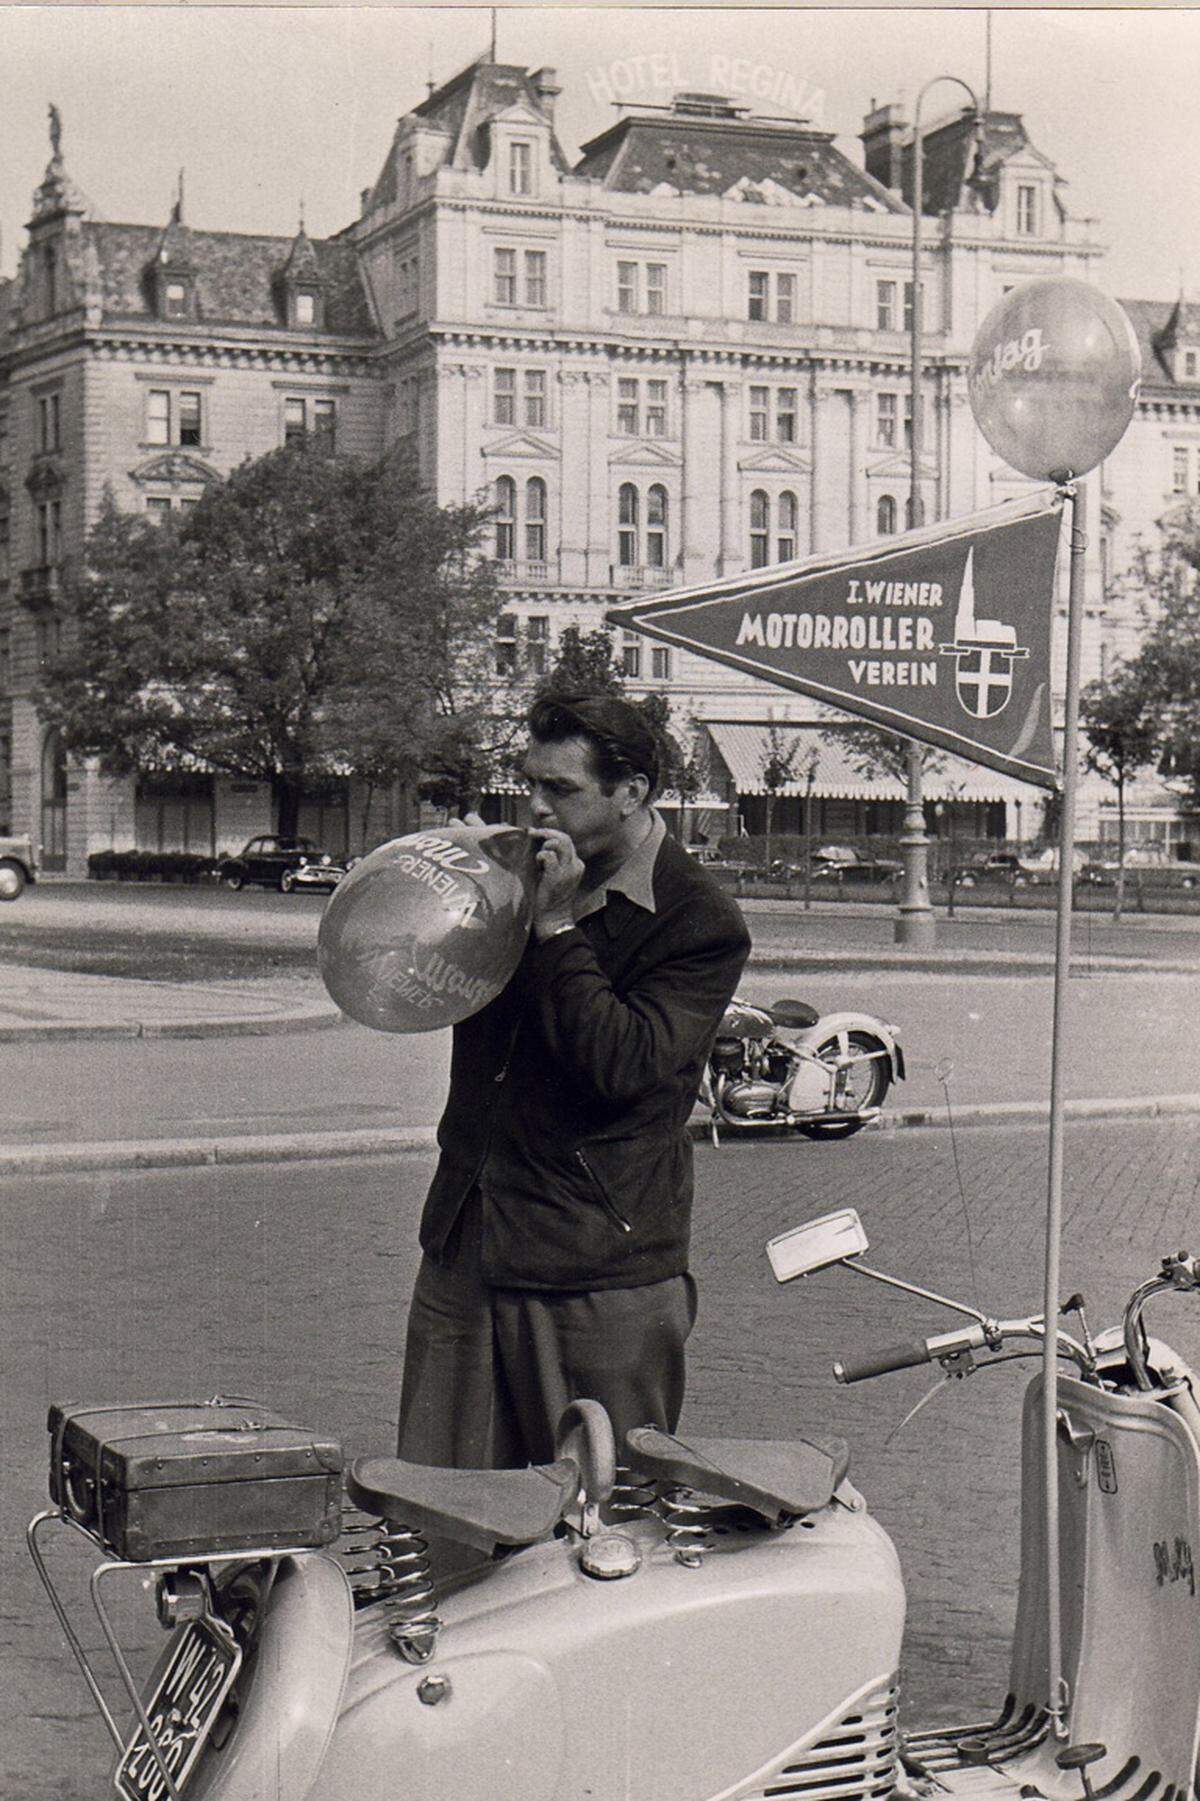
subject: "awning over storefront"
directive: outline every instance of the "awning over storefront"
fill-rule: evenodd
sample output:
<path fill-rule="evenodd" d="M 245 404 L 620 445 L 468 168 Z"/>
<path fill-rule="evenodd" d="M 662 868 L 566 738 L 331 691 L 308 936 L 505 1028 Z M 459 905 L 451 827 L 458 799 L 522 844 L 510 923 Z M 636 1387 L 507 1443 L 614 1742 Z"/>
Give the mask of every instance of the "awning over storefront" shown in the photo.
<path fill-rule="evenodd" d="M 906 787 L 899 777 L 883 774 L 873 778 L 864 775 L 851 759 L 850 745 L 856 728 L 831 728 L 823 724 L 706 721 L 702 722 L 727 766 L 739 795 L 763 795 L 768 791 L 762 774 L 771 750 L 771 732 L 785 752 L 798 737 L 800 741 L 791 778 L 777 793 L 783 796 L 803 796 L 808 790 L 808 761 L 813 748 L 817 755 L 811 791 L 816 798 L 860 800 L 904 800 Z M 927 801 L 1026 802 L 1039 798 L 1038 788 L 947 754 L 939 753 L 943 766 L 925 773 L 923 788 Z"/>

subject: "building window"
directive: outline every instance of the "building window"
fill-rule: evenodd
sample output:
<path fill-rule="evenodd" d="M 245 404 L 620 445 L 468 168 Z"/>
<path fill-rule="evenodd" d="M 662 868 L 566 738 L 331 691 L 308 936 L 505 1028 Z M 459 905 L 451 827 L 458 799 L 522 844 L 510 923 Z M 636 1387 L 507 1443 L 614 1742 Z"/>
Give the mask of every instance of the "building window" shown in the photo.
<path fill-rule="evenodd" d="M 905 525 L 907 530 L 922 526 L 925 521 L 925 508 L 923 499 L 918 495 L 914 514 L 911 494 L 905 501 Z"/>
<path fill-rule="evenodd" d="M 1194 380 L 1200 373 L 1200 353 L 1194 350 L 1185 350 L 1183 354 L 1182 374 L 1185 379 Z"/>
<path fill-rule="evenodd" d="M 517 296 L 516 252 L 512 249 L 496 247 L 494 251 L 494 298 L 496 303 L 504 305 L 516 305 Z"/>
<path fill-rule="evenodd" d="M 395 265 L 395 274 L 397 297 L 399 309 L 398 318 L 404 318 L 416 311 L 418 302 L 418 258 L 410 243 L 397 250 Z"/>
<path fill-rule="evenodd" d="M 876 445 L 882 448 L 895 448 L 897 428 L 897 397 L 895 393 L 881 392 L 876 395 Z"/>
<path fill-rule="evenodd" d="M 38 665 L 42 668 L 62 654 L 62 620 L 58 614 L 41 615 L 37 622 L 35 634 L 35 654 Z"/>
<path fill-rule="evenodd" d="M 177 444 L 186 447 L 199 447 L 203 442 L 202 396 L 198 391 L 152 390 L 147 393 L 146 427 L 146 443 L 153 445 Z"/>
<path fill-rule="evenodd" d="M 177 280 L 168 280 L 165 285 L 164 294 L 164 317 L 169 318 L 185 318 L 188 313 L 188 288 L 184 282 Z"/>
<path fill-rule="evenodd" d="M 665 437 L 667 433 L 667 407 L 668 385 L 667 380 L 649 379 L 646 386 L 645 432 L 648 437 Z"/>
<path fill-rule="evenodd" d="M 161 390 L 150 390 L 147 396 L 146 431 L 146 439 L 149 444 L 170 444 L 170 392 Z"/>
<path fill-rule="evenodd" d="M 764 490 L 753 490 L 750 497 L 750 560 L 751 568 L 765 567 L 769 561 L 769 499 Z"/>
<path fill-rule="evenodd" d="M 628 679 L 639 679 L 641 674 L 641 637 L 636 633 L 623 629 L 621 651 L 621 672 Z"/>
<path fill-rule="evenodd" d="M 516 620 L 513 614 L 501 614 L 497 621 L 495 648 L 495 670 L 498 675 L 508 675 L 515 672 L 517 661 Z"/>
<path fill-rule="evenodd" d="M 897 329 L 897 283 L 893 280 L 881 279 L 876 281 L 876 326 L 879 331 L 890 332 Z"/>
<path fill-rule="evenodd" d="M 617 264 L 617 309 L 620 314 L 631 315 L 642 313 L 659 316 L 666 312 L 667 265 L 655 262 L 643 265 L 634 261 L 619 260 Z"/>
<path fill-rule="evenodd" d="M 399 384 L 399 433 L 402 438 L 416 432 L 418 422 L 418 386 L 416 377 L 411 375 L 402 378 Z"/>
<path fill-rule="evenodd" d="M 639 381 L 635 378 L 618 378 L 617 430 L 623 435 L 638 436 L 640 411 L 639 404 Z"/>
<path fill-rule="evenodd" d="M 310 434 L 326 450 L 332 452 L 335 446 L 336 424 L 336 403 L 330 399 L 315 399 L 310 401 L 300 397 L 289 397 L 284 400 L 284 445 L 296 445 L 304 443 Z"/>
<path fill-rule="evenodd" d="M 664 681 L 671 679 L 671 653 L 669 647 L 659 646 L 653 646 L 651 652 L 651 680 Z"/>
<path fill-rule="evenodd" d="M 532 191 L 532 145 L 529 141 L 513 140 L 509 147 L 509 191 L 515 195 L 528 196 Z"/>
<path fill-rule="evenodd" d="M 544 563 L 546 556 L 547 491 L 545 482 L 540 478 L 532 478 L 526 483 L 525 498 L 525 539 L 526 561 L 530 563 Z"/>
<path fill-rule="evenodd" d="M 897 511 L 895 499 L 889 495 L 882 495 L 877 503 L 876 516 L 876 528 L 879 536 L 895 534 L 897 525 Z"/>
<path fill-rule="evenodd" d="M 41 567 L 55 566 L 60 562 L 62 553 L 61 512 L 61 500 L 54 498 L 37 503 L 36 518 L 38 537 L 38 562 Z"/>
<path fill-rule="evenodd" d="M 637 488 L 632 484 L 626 483 L 621 485 L 618 496 L 618 562 L 620 566 L 628 568 L 636 567 L 638 562 L 639 497 Z"/>
<path fill-rule="evenodd" d="M 649 488 L 647 496 L 645 561 L 647 566 L 656 569 L 665 569 L 667 564 L 668 497 L 664 487 L 655 483 Z"/>
<path fill-rule="evenodd" d="M 793 388 L 782 388 L 776 391 L 776 441 L 787 443 L 795 443 L 797 434 L 797 390 Z"/>
<path fill-rule="evenodd" d="M 766 442 L 768 435 L 768 402 L 769 390 L 764 386 L 752 386 L 749 392 L 749 437 L 752 442 Z"/>
<path fill-rule="evenodd" d="M 515 556 L 516 506 L 516 485 L 512 477 L 502 476 L 497 479 L 495 486 L 495 556 L 498 561 L 513 561 Z"/>
<path fill-rule="evenodd" d="M 201 397 L 198 392 L 184 391 L 178 395 L 178 441 L 181 446 L 199 447 L 202 442 Z"/>
<path fill-rule="evenodd" d="M 38 449 L 42 452 L 58 452 L 61 448 L 61 411 L 60 394 L 56 391 L 37 397 Z"/>
<path fill-rule="evenodd" d="M 547 423 L 546 372 L 541 369 L 527 369 L 525 373 L 525 424 L 529 427 L 544 427 Z"/>
<path fill-rule="evenodd" d="M 525 302 L 528 307 L 545 307 L 547 303 L 547 253 L 540 250 L 527 250 L 524 254 Z"/>
<path fill-rule="evenodd" d="M 796 557 L 798 508 L 796 495 L 788 490 L 779 495 L 777 503 L 777 562 L 791 561 Z"/>
<path fill-rule="evenodd" d="M 1032 236 L 1037 235 L 1037 189 L 1034 185 L 1021 185 L 1017 186 L 1017 235 Z"/>
<path fill-rule="evenodd" d="M 664 437 L 667 433 L 668 382 L 663 379 L 649 379 L 645 382 L 644 411 L 643 406 L 642 381 L 635 377 L 619 377 L 617 385 L 617 431 L 622 435 L 636 436 L 641 434 L 644 424 L 644 434 L 649 437 Z"/>
<path fill-rule="evenodd" d="M 172 503 L 170 497 L 147 497 L 145 505 L 147 514 L 156 522 L 160 522 L 168 516 L 172 509 Z"/>
<path fill-rule="evenodd" d="M 303 290 L 297 290 L 294 299 L 294 318 L 297 325 L 312 326 L 315 322 L 315 296 L 311 291 Z"/>
<path fill-rule="evenodd" d="M 796 321 L 796 275 L 791 272 L 774 272 L 767 270 L 750 270 L 748 276 L 748 318 L 752 321 L 768 321 L 772 319 L 777 323 L 790 324 Z"/>
<path fill-rule="evenodd" d="M 1174 446 L 1172 452 L 1172 493 L 1179 495 L 1186 494 L 1188 489 L 1189 461 L 1189 449 L 1185 446 Z"/>
<path fill-rule="evenodd" d="M 499 425 L 514 425 L 516 421 L 516 369 L 509 367 L 498 367 L 494 372 L 493 407 L 493 421 Z"/>
<path fill-rule="evenodd" d="M 41 247 L 40 260 L 44 311 L 47 316 L 54 314 L 58 306 L 58 270 L 57 251 L 54 244 L 46 244 Z"/>
<path fill-rule="evenodd" d="M 7 692 L 11 686 L 11 632 L 8 628 L 0 629 L 0 692 Z"/>
<path fill-rule="evenodd" d="M 531 673 L 544 676 L 548 668 L 550 641 L 549 620 L 548 616 L 530 616 L 526 622 L 526 651 L 528 667 Z"/>

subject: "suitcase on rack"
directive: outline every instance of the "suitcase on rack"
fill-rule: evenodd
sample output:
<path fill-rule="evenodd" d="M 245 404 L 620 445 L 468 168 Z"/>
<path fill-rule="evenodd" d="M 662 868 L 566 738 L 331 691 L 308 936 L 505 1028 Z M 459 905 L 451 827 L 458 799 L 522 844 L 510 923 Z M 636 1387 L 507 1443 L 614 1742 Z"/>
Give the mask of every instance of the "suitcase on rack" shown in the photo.
<path fill-rule="evenodd" d="M 340 1445 L 292 1424 L 257 1402 L 218 1398 L 211 1400 L 107 1406 L 51 1406 L 50 1499 L 110 1556 L 136 1563 L 258 1549 L 322 1548 L 333 1542 L 340 1530 L 343 1457 Z"/>

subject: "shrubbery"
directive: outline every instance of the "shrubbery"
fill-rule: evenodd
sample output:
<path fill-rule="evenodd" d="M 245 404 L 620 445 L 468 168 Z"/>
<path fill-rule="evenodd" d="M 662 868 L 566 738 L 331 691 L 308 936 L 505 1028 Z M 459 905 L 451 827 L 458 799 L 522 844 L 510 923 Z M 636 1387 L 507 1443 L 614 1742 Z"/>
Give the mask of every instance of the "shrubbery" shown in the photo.
<path fill-rule="evenodd" d="M 91 853 L 87 859 L 89 878 L 97 880 L 114 879 L 119 880 L 200 882 L 213 879 L 217 870 L 217 861 L 209 856 L 183 852 L 154 852 L 139 850 L 108 850 Z"/>

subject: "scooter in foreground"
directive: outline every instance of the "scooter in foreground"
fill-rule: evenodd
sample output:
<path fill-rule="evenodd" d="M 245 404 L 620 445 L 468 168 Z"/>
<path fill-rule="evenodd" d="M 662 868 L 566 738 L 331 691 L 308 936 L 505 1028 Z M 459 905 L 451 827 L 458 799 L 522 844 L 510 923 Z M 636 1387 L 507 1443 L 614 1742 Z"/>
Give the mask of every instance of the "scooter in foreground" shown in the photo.
<path fill-rule="evenodd" d="M 822 1016 L 805 1002 L 783 998 L 764 1008 L 736 995 L 725 1013 L 703 1075 L 699 1098 L 710 1110 L 710 1132 L 715 1146 L 724 1127 L 734 1132 L 794 1131 L 811 1138 L 845 1138 L 878 1117 L 889 1086 L 906 1075 L 898 1029 L 873 1015 L 843 1011 Z"/>
<path fill-rule="evenodd" d="M 1049 1801 L 1181 1801 L 1193 1792 L 1200 1721 L 1200 1637 L 1193 1550 L 1200 1541 L 1200 1420 L 1191 1372 L 1142 1326 L 1151 1296 L 1200 1289 L 1200 1260 L 1180 1254 L 1134 1291 L 1120 1328 L 1092 1339 L 1077 1296 L 1078 1333 L 1054 1327 L 1060 1357 L 1074 1367 L 1059 1385 L 1057 1459 L 1061 1487 L 1063 1696 L 1057 1721 L 1047 1711 L 1040 1375 L 1030 1383 L 1024 1410 L 1021 1583 L 1008 1695 L 991 1724 L 900 1735 L 896 1712 L 905 1595 L 893 1546 L 848 1480 L 845 1444 L 692 1441 L 644 1427 L 630 1432 L 618 1472 L 606 1415 L 593 1401 L 568 1408 L 554 1464 L 503 1473 L 431 1470 L 380 1457 L 353 1463 L 346 1484 L 353 1513 L 336 1556 L 313 1548 L 272 1549 L 263 1522 L 285 1516 L 256 1479 L 271 1428 L 244 1406 L 244 1479 L 202 1483 L 187 1506 L 147 1482 L 139 1517 L 190 1539 L 192 1551 L 124 1557 L 136 1500 L 115 1479 L 129 1459 L 110 1442 L 90 1465 L 76 1416 L 55 1410 L 51 1509 L 31 1522 L 28 1539 L 52 1601 L 118 1747 L 114 1788 L 127 1801 L 673 1801 L 882 1801 L 886 1796 L 1045 1797 Z M 861 1264 L 868 1240 L 852 1208 L 782 1233 L 767 1249 L 781 1283 L 836 1264 L 948 1307 L 966 1322 L 940 1335 L 834 1366 L 844 1383 L 931 1361 L 955 1377 L 1043 1346 L 1043 1318 L 996 1319 Z M 103 1554 L 91 1590 L 135 1713 L 129 1729 L 118 1727 L 48 1573 L 40 1539 L 51 1523 L 66 1524 Z M 171 1632 L 158 1670 L 140 1693 L 118 1648 L 99 1590 L 119 1573 L 157 1589 L 159 1617 Z M 491 1557 L 435 1590 L 425 1560 L 424 1534 L 450 1536 Z M 221 1423 L 204 1448 L 212 1476 L 238 1433 L 226 1417 L 237 1403 L 210 1402 Z M 157 1426 L 147 1408 L 118 1422 L 129 1443 Z M 330 1459 L 318 1447 L 308 1477 L 328 1486 Z M 149 1456 L 161 1482 L 170 1459 Z"/>

